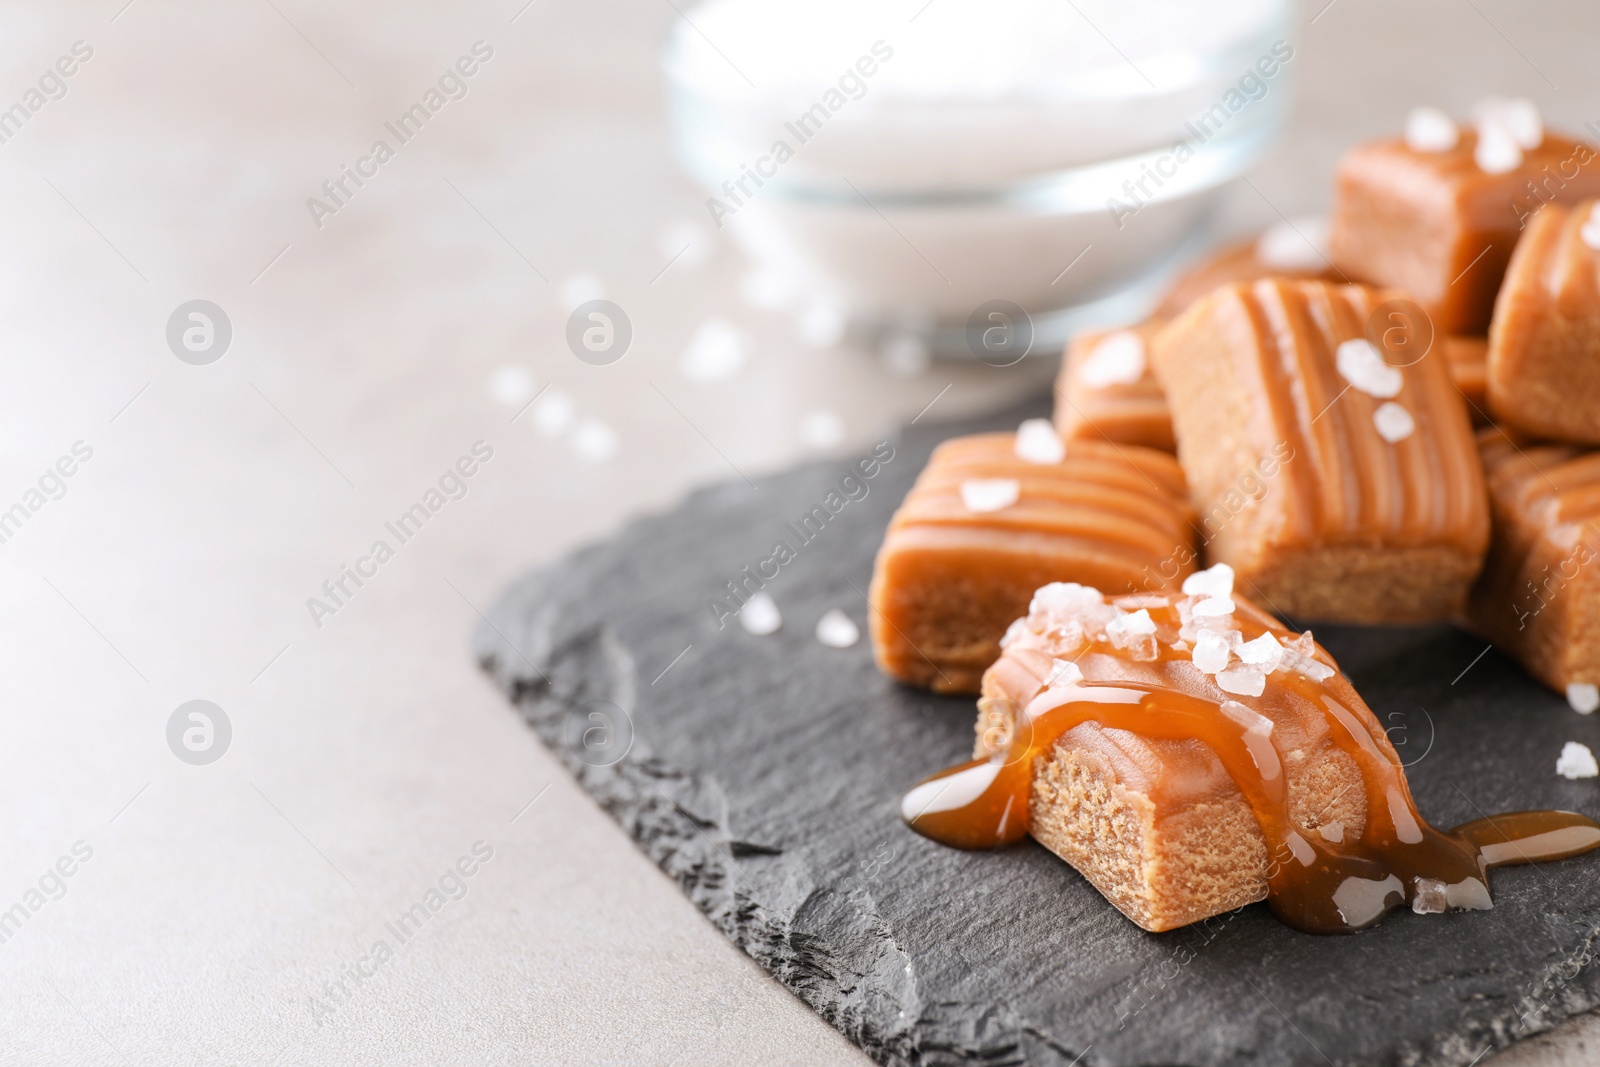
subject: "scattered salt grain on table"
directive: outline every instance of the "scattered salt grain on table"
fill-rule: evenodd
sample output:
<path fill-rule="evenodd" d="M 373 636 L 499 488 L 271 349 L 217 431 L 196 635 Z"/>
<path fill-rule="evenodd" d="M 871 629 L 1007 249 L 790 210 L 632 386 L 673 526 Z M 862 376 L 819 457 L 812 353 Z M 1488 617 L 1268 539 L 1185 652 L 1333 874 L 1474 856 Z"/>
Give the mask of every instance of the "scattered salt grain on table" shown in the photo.
<path fill-rule="evenodd" d="M 1336 350 L 1336 366 L 1341 376 L 1353 387 L 1370 396 L 1387 399 L 1397 396 L 1403 385 L 1403 376 L 1399 370 L 1389 365 L 1371 342 L 1359 338 L 1343 341 Z"/>
<path fill-rule="evenodd" d="M 1600 776 L 1600 767 L 1591 749 L 1584 744 L 1568 741 L 1564 746 L 1556 765 L 1556 774 L 1571 780 Z"/>
<path fill-rule="evenodd" d="M 742 333 L 731 323 L 721 318 L 711 318 L 701 324 L 691 338 L 679 361 L 680 372 L 691 381 L 708 382 L 726 379 L 736 373 L 745 361 L 745 343 Z"/>
<path fill-rule="evenodd" d="M 586 418 L 578 422 L 573 432 L 570 443 L 580 457 L 591 462 L 603 462 L 613 457 L 618 450 L 619 442 L 615 431 L 608 425 L 596 419 Z"/>
<path fill-rule="evenodd" d="M 509 364 L 498 368 L 490 377 L 489 388 L 491 396 L 498 402 L 509 407 L 521 407 L 535 394 L 535 379 L 527 369 L 519 365 Z"/>
<path fill-rule="evenodd" d="M 1373 415 L 1374 426 L 1379 435 L 1388 443 L 1396 443 L 1411 436 L 1415 429 L 1414 419 L 1408 410 L 1396 402 L 1388 401 L 1378 407 Z"/>
<path fill-rule="evenodd" d="M 759 636 L 771 635 L 781 627 L 781 615 L 775 603 L 769 595 L 764 592 L 757 592 L 745 602 L 738 615 L 742 627 L 749 633 Z"/>
<path fill-rule="evenodd" d="M 1425 106 L 1415 108 L 1408 114 L 1405 126 L 1405 139 L 1408 147 L 1421 152 L 1442 152 L 1455 148 L 1459 141 L 1459 130 L 1453 120 L 1440 109 Z"/>
<path fill-rule="evenodd" d="M 535 405 L 531 414 L 534 427 L 543 435 L 553 437 L 562 434 L 572 423 L 575 412 L 573 401 L 566 393 L 555 389 L 549 389 Z"/>
<path fill-rule="evenodd" d="M 1065 445 L 1050 420 L 1041 418 L 1027 419 L 1019 425 L 1015 440 L 1015 455 L 1027 462 L 1037 464 L 1056 464 L 1061 462 L 1065 455 Z"/>
<path fill-rule="evenodd" d="M 820 409 L 803 414 L 799 423 L 799 432 L 802 442 L 809 447 L 820 449 L 833 448 L 841 442 L 844 436 L 844 425 L 838 415 L 831 411 Z"/>
<path fill-rule="evenodd" d="M 1112 333 L 1100 340 L 1087 356 L 1079 372 L 1080 382 L 1092 388 L 1103 388 L 1114 385 L 1129 385 L 1137 383 L 1145 373 L 1147 362 L 1144 342 L 1138 334 L 1125 330 Z"/>
<path fill-rule="evenodd" d="M 1020 482 L 1015 479 L 969 479 L 961 483 L 960 492 L 964 506 L 971 512 L 982 513 L 999 511 L 1017 502 L 1020 495 Z"/>
<path fill-rule="evenodd" d="M 1575 682 L 1570 684 L 1566 687 L 1566 696 L 1569 704 L 1574 711 L 1586 715 L 1593 713 L 1600 705 L 1600 688 L 1590 683 Z"/>
<path fill-rule="evenodd" d="M 856 644 L 859 639 L 859 630 L 856 624 L 839 609 L 831 609 L 819 619 L 816 629 L 816 638 L 823 645 L 833 648 L 847 648 Z"/>

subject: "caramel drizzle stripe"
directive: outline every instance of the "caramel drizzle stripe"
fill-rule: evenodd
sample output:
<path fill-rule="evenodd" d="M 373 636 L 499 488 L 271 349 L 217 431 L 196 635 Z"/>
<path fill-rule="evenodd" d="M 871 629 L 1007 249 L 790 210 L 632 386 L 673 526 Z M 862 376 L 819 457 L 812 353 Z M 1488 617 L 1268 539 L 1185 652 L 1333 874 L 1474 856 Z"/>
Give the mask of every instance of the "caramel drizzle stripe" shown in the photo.
<path fill-rule="evenodd" d="M 1302 410 L 1305 396 L 1296 396 L 1288 356 L 1281 344 L 1277 324 L 1260 292 L 1270 291 L 1270 283 L 1258 283 L 1239 292 L 1239 301 L 1255 339 L 1259 354 L 1258 369 L 1263 385 L 1260 395 L 1266 400 L 1273 435 L 1288 444 L 1294 456 L 1283 472 L 1286 487 L 1296 500 L 1296 506 L 1284 508 L 1288 520 L 1296 529 L 1286 532 L 1293 539 L 1308 538 L 1321 527 L 1322 506 L 1318 489 L 1317 452 L 1306 430 L 1311 415 Z"/>

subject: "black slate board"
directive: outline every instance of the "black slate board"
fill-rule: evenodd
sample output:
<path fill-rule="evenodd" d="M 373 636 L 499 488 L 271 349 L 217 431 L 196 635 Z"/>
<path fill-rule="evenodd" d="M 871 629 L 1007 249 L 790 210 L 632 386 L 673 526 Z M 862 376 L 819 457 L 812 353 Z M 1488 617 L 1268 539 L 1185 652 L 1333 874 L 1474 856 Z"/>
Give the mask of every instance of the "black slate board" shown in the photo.
<path fill-rule="evenodd" d="M 1282 926 L 1259 904 L 1181 931 L 1148 935 L 1125 920 L 1074 871 L 1031 842 L 993 853 L 966 853 L 940 847 L 905 829 L 897 815 L 900 794 L 925 774 L 966 757 L 972 742 L 973 703 L 895 686 L 875 671 L 865 637 L 867 581 L 886 522 L 939 439 L 1045 413 L 1047 398 L 967 424 L 909 427 L 863 500 L 852 502 L 767 586 L 785 618 L 777 634 L 756 638 L 731 621 L 719 631 L 705 602 L 785 536 L 784 525 L 822 501 L 855 457 L 696 492 L 674 512 L 634 522 L 611 541 L 580 551 L 521 580 L 503 596 L 474 638 L 478 659 L 580 782 L 725 934 L 877 1061 L 893 1064 L 1464 1064 L 1600 1003 L 1600 856 L 1496 873 L 1494 911 L 1426 917 L 1403 913 L 1358 936 L 1313 937 Z M 1396 630 L 1320 629 L 1316 632 L 1392 732 L 1424 815 L 1444 827 L 1498 811 L 1551 806 L 1600 814 L 1600 781 L 1567 782 L 1552 772 L 1564 740 L 1600 747 L 1600 717 L 1581 719 L 1507 660 L 1472 637 L 1443 627 Z M 812 633 L 818 618 L 838 606 L 862 626 L 863 641 L 847 651 L 822 647 Z"/>

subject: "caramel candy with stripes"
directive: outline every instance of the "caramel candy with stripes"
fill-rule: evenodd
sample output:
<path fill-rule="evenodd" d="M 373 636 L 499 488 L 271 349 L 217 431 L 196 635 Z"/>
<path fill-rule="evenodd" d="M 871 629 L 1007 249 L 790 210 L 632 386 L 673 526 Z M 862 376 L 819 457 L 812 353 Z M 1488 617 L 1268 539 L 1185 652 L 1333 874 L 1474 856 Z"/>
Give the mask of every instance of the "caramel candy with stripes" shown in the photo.
<path fill-rule="evenodd" d="M 1493 520 L 1493 537 L 1487 563 L 1469 602 L 1468 619 L 1473 629 L 1518 660 L 1530 673 L 1559 692 L 1574 684 L 1600 685 L 1600 527 L 1600 451 L 1564 444 L 1533 444 L 1492 428 L 1480 432 L 1478 439 L 1489 489 Z"/>
<path fill-rule="evenodd" d="M 1010 623 L 1026 612 L 1035 589 L 1052 581 L 1074 581 L 1120 592 L 1169 588 L 1193 571 L 1197 557 L 1181 469 L 1171 455 L 1144 448 L 1088 442 L 1069 442 L 1060 463 L 1033 463 L 1017 456 L 1014 433 L 992 433 L 950 440 L 939 446 L 892 520 L 876 560 L 871 589 L 870 629 L 878 667 L 897 680 L 943 692 L 977 693 L 983 672 L 1000 654 L 999 642 Z"/>
<path fill-rule="evenodd" d="M 1088 332 L 1076 336 L 1067 348 L 1056 385 L 1055 425 L 1064 440 L 1104 441 L 1142 446 L 1173 452 L 1175 443 L 1165 394 L 1151 371 L 1147 354 L 1149 342 L 1162 324 L 1149 322 L 1121 330 Z"/>
<path fill-rule="evenodd" d="M 1515 251 L 1497 302 L 1489 337 L 1487 390 L 1490 410 L 1498 422 L 1532 436 L 1600 445 L 1600 250 L 1600 221 L 1596 221 L 1596 201 L 1586 201 L 1571 209 L 1551 204 L 1534 218 Z"/>
<path fill-rule="evenodd" d="M 1404 623 L 1446 619 L 1459 612 L 1480 568 L 1489 538 L 1488 510 L 1482 474 L 1464 401 L 1450 379 L 1445 360 L 1434 353 L 1396 367 L 1373 342 L 1386 343 L 1392 309 L 1411 307 L 1398 292 L 1310 281 L 1268 280 L 1219 288 L 1157 335 L 1152 356 L 1172 407 L 1180 460 L 1207 536 L 1207 558 L 1234 566 L 1242 590 L 1274 610 L 1297 618 L 1359 623 Z M 1263 462 L 1276 458 L 1274 477 L 1262 481 Z"/>
<path fill-rule="evenodd" d="M 1482 335 L 1488 331 L 1497 290 L 1526 221 L 1547 201 L 1570 203 L 1600 194 L 1600 160 L 1588 145 L 1554 134 L 1544 134 L 1536 147 L 1521 149 L 1508 145 L 1510 167 L 1498 173 L 1486 172 L 1478 161 L 1479 132 L 1463 127 L 1453 148 L 1434 151 L 1417 150 L 1398 137 L 1361 145 L 1346 155 L 1338 170 L 1330 249 L 1335 266 L 1354 280 L 1405 289 L 1426 308 L 1440 334 Z"/>

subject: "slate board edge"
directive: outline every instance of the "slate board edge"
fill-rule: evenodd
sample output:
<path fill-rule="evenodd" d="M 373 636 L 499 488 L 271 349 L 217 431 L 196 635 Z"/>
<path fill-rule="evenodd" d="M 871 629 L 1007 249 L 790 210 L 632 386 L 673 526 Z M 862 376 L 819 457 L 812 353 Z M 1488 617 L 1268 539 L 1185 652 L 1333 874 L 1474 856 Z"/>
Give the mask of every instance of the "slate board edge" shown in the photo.
<path fill-rule="evenodd" d="M 522 607 L 542 600 L 564 570 L 693 505 L 732 481 L 693 490 L 674 510 L 633 519 L 614 534 L 527 573 L 506 589 L 474 631 L 471 647 L 479 665 L 502 690 L 543 743 L 589 794 L 725 936 L 876 1062 L 897 1067 L 935 1062 L 1025 1063 L 1019 1043 L 954 1045 L 948 1033 L 931 1031 L 925 1018 L 895 1027 L 874 1016 L 867 1005 L 843 1012 L 864 978 L 816 941 L 797 949 L 791 926 L 736 889 L 739 844 L 726 826 L 691 818 L 656 785 L 661 782 L 696 783 L 696 775 L 657 757 L 628 754 L 610 767 L 590 767 L 563 735 L 565 717 L 583 700 L 557 691 L 547 679 L 583 645 L 603 647 L 612 638 L 602 625 L 557 646 L 550 644 L 547 627 L 532 624 Z M 1546 1032 L 1574 1017 L 1600 1008 L 1600 931 L 1599 927 L 1522 997 L 1500 1008 L 1465 1009 L 1458 1028 L 1431 1036 L 1423 1046 L 1396 1047 L 1389 1058 L 1364 1062 L 1422 1067 L 1472 1067 L 1496 1052 Z M 1068 1048 L 1033 1023 L 1008 1013 L 1012 1031 L 1060 1057 L 1058 1063 L 1093 1067 L 1092 1050 Z M 939 428 L 941 437 L 969 431 L 981 420 L 966 420 Z M 710 841 L 709 829 L 734 846 L 731 857 Z M 1147 1067 L 1170 1067 L 1183 1061 L 1164 1060 Z M 825 460 L 793 470 L 830 466 Z"/>

